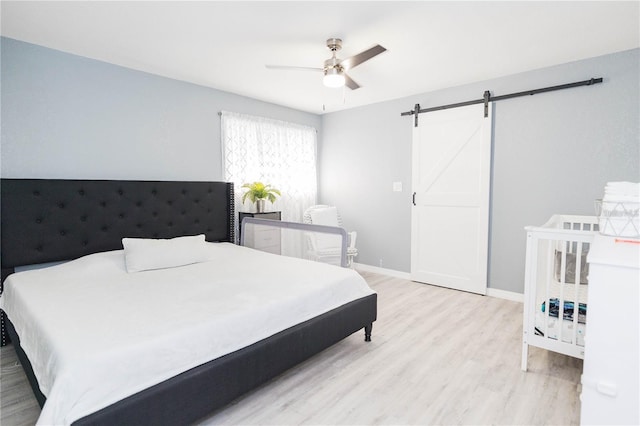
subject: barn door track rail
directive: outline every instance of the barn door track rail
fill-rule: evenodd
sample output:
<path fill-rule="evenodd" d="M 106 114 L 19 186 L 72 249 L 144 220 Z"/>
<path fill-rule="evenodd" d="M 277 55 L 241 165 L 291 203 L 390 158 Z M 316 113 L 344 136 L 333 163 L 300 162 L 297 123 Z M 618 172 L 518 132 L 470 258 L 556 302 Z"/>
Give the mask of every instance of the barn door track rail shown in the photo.
<path fill-rule="evenodd" d="M 414 126 L 418 128 L 418 114 L 476 104 L 484 104 L 484 117 L 488 117 L 488 106 L 489 102 L 494 102 L 502 100 L 548 92 L 566 89 L 583 86 L 589 86 L 603 82 L 603 78 L 590 78 L 592 79 L 576 82 L 530 90 L 498 96 L 492 96 L 488 90 L 484 92 L 483 97 L 479 99 L 456 103 L 421 109 L 419 104 L 415 104 L 414 109 L 406 112 L 402 112 L 400 116 L 414 115 Z"/>

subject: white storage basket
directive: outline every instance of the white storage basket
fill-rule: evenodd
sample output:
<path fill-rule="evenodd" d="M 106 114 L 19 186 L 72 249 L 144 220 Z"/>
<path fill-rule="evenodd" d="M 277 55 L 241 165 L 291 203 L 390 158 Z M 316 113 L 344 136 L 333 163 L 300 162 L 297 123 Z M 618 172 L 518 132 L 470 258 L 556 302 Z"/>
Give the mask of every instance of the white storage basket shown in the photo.
<path fill-rule="evenodd" d="M 539 347 L 579 358 L 584 358 L 584 340 L 586 331 L 588 283 L 588 264 L 586 260 L 590 245 L 599 227 L 597 217 L 587 216 L 554 215 L 541 227 L 530 226 L 526 227 L 527 237 L 525 276 L 525 299 L 524 308 L 522 370 L 527 371 L 528 345 Z"/>
<path fill-rule="evenodd" d="M 599 217 L 600 232 L 605 235 L 636 238 L 640 237 L 640 202 L 621 202 L 602 200 L 596 200 L 596 213 Z"/>

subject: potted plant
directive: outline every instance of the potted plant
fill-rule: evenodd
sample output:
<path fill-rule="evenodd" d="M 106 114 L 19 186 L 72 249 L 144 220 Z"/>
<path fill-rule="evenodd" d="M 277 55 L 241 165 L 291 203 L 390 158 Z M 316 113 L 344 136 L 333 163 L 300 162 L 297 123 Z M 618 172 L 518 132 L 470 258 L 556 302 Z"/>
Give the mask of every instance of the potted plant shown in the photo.
<path fill-rule="evenodd" d="M 247 198 L 252 202 L 256 204 L 256 208 L 258 213 L 264 212 L 265 202 L 268 199 L 272 203 L 276 200 L 276 196 L 280 196 L 281 194 L 279 190 L 275 188 L 272 188 L 270 184 L 264 184 L 261 182 L 255 182 L 251 183 L 246 183 L 242 185 L 242 188 L 246 188 L 247 190 L 244 194 L 242 200 L 244 204 Z"/>

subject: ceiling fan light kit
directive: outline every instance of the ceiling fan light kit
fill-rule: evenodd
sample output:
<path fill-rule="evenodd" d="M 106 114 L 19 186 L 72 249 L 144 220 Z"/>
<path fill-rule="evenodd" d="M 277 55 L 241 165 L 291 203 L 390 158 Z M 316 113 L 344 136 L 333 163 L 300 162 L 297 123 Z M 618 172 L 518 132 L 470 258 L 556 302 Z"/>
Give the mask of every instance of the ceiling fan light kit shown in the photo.
<path fill-rule="evenodd" d="M 336 52 L 342 48 L 342 40 L 337 38 L 330 38 L 325 43 L 332 53 L 332 57 L 324 61 L 324 68 L 317 68 L 290 66 L 282 66 L 266 65 L 267 68 L 276 69 L 311 70 L 323 71 L 324 75 L 323 79 L 323 83 L 326 87 L 335 88 L 346 86 L 353 91 L 361 86 L 348 76 L 345 72 L 387 50 L 383 46 L 376 45 L 347 59 L 341 60 L 336 57 Z"/>
<path fill-rule="evenodd" d="M 337 88 L 341 87 L 345 85 L 345 77 L 341 70 L 336 68 L 332 68 L 324 71 L 323 83 L 326 87 L 333 88 Z"/>

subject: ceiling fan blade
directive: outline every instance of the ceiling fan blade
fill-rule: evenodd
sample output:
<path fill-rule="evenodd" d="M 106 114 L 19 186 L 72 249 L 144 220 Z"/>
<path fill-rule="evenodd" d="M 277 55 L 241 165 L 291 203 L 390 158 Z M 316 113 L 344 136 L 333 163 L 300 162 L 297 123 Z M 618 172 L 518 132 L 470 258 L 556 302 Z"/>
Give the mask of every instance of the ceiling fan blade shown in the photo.
<path fill-rule="evenodd" d="M 386 51 L 386 48 L 379 45 L 373 47 L 353 56 L 343 60 L 340 63 L 344 70 L 348 70 Z"/>
<path fill-rule="evenodd" d="M 323 71 L 323 68 L 313 67 L 309 67 L 289 66 L 269 65 L 265 65 L 266 68 L 271 69 L 279 69 L 290 70 L 311 71 Z"/>
<path fill-rule="evenodd" d="M 343 74 L 345 78 L 345 85 L 352 90 L 354 90 L 359 88 L 362 87 L 351 78 L 346 74 Z"/>

